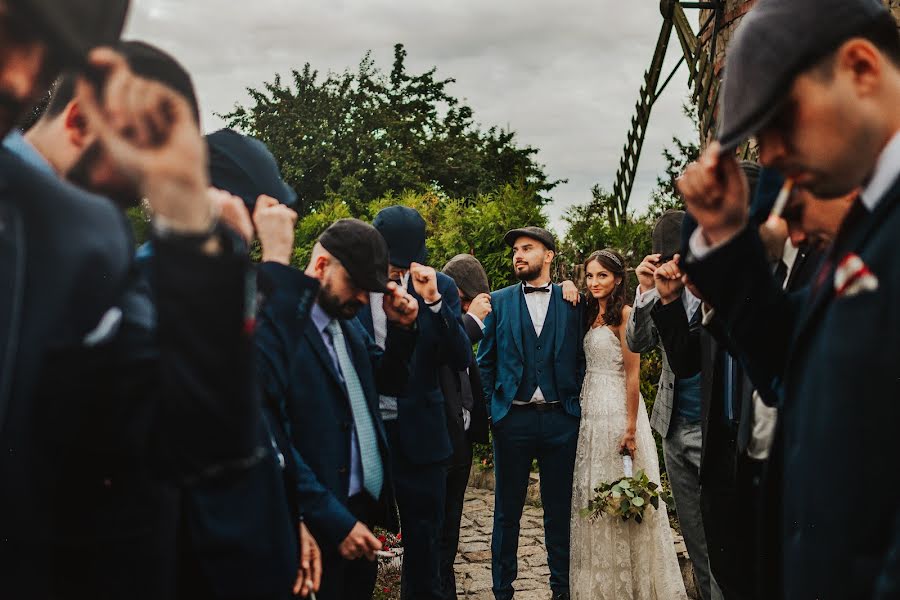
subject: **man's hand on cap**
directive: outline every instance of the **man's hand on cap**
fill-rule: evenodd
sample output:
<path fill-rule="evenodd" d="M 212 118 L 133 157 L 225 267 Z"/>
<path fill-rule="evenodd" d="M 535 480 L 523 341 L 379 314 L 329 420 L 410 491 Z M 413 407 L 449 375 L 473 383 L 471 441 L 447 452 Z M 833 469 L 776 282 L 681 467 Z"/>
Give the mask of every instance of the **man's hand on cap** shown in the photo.
<path fill-rule="evenodd" d="M 206 146 L 187 100 L 166 85 L 134 76 L 124 58 L 112 50 L 100 48 L 89 55 L 90 66 L 106 74 L 104 90 L 99 97 L 93 84 L 84 79 L 78 80 L 77 97 L 84 113 L 107 153 L 122 171 L 134 180 L 143 196 L 148 199 L 155 217 L 168 228 L 186 234 L 209 232 L 217 221 L 216 205 L 207 193 L 208 183 Z"/>
<path fill-rule="evenodd" d="M 403 327 L 411 327 L 416 321 L 418 314 L 419 307 L 416 299 L 402 288 L 392 281 L 387 284 L 388 292 L 384 294 L 383 305 L 386 314 L 387 320 Z"/>
<path fill-rule="evenodd" d="M 735 158 L 729 154 L 722 157 L 719 143 L 713 142 L 696 162 L 690 164 L 677 182 L 678 188 L 685 200 L 688 210 L 695 218 L 707 243 L 711 245 L 718 245 L 732 238 L 744 228 L 748 220 L 748 204 L 749 188 L 747 180 Z"/>
<path fill-rule="evenodd" d="M 436 272 L 434 268 L 413 262 L 410 266 L 410 276 L 415 290 L 423 299 L 428 304 L 433 304 L 440 300 L 441 296 L 438 290 Z"/>
<path fill-rule="evenodd" d="M 257 200 L 254 211 L 253 220 L 262 248 L 262 261 L 279 263 L 285 265 L 289 264 L 293 252 L 294 242 L 294 229 L 298 216 L 296 212 L 269 196 L 261 195 Z"/>

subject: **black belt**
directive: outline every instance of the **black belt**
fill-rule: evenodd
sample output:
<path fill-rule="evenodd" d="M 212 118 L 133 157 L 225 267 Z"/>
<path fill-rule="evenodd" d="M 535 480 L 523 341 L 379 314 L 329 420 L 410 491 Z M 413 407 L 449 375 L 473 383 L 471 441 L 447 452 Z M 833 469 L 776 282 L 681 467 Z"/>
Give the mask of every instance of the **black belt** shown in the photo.
<path fill-rule="evenodd" d="M 561 409 L 561 403 L 559 402 L 541 403 L 531 402 L 524 404 L 512 404 L 512 408 L 530 409 L 542 412 Z"/>

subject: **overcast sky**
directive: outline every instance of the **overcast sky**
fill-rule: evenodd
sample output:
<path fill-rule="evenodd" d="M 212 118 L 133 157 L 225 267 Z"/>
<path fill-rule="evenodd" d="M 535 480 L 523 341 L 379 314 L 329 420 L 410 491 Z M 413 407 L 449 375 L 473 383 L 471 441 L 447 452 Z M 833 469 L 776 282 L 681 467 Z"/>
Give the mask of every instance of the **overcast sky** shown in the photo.
<path fill-rule="evenodd" d="M 540 149 L 539 157 L 550 177 L 570 181 L 556 189 L 549 212 L 555 227 L 561 231 L 560 217 L 571 204 L 588 202 L 594 182 L 611 189 L 643 77 L 655 47 L 661 23 L 657 0 L 330 0 L 134 0 L 125 37 L 147 41 L 172 53 L 187 66 L 194 77 L 204 115 L 204 128 L 211 132 L 224 124 L 214 113 L 229 111 L 235 103 L 247 101 L 246 87 L 255 87 L 308 62 L 321 71 L 354 68 L 367 50 L 371 50 L 378 66 L 389 72 L 395 43 L 406 44 L 410 72 L 418 72 L 436 65 L 439 76 L 458 80 L 450 91 L 473 108 L 477 121 L 485 127 L 496 125 L 516 131 L 520 142 Z M 687 140 L 697 136 L 680 111 L 688 92 L 683 67 L 654 108 L 630 208 L 642 210 L 664 164 L 660 153 L 674 135 Z M 673 35 L 666 66 L 673 67 L 681 50 Z"/>

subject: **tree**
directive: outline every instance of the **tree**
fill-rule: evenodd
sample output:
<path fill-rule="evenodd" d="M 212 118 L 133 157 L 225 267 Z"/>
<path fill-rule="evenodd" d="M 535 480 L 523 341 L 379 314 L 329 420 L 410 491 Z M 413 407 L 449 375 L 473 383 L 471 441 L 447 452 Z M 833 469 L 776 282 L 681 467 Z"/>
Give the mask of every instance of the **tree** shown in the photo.
<path fill-rule="evenodd" d="M 285 84 L 278 75 L 261 89 L 248 89 L 253 103 L 249 106 L 239 106 L 224 116 L 230 126 L 265 141 L 279 162 L 286 180 L 299 193 L 299 212 L 304 215 L 322 202 L 345 201 L 353 214 L 360 214 L 372 200 L 409 191 L 420 193 L 432 191 L 469 202 L 508 184 L 533 191 L 532 203 L 543 204 L 550 200 L 546 194 L 561 182 L 549 180 L 543 166 L 534 161 L 538 149 L 518 146 L 514 133 L 492 127 L 484 131 L 474 124 L 473 111 L 450 93 L 449 87 L 456 80 L 436 78 L 436 67 L 420 74 L 410 74 L 405 67 L 406 51 L 401 44 L 395 46 L 394 63 L 388 76 L 378 69 L 367 52 L 355 72 L 329 73 L 322 80 L 308 62 L 301 71 L 293 70 L 291 85 Z"/>

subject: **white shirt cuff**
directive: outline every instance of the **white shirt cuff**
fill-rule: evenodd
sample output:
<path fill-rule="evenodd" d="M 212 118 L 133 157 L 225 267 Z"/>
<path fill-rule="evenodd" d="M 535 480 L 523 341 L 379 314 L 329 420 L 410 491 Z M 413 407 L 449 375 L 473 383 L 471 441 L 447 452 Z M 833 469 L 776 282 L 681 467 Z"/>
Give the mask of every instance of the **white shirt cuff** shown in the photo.
<path fill-rule="evenodd" d="M 468 311 L 467 315 L 471 317 L 476 323 L 482 331 L 485 329 L 485 325 L 481 319 L 477 317 L 474 313 Z"/>
<path fill-rule="evenodd" d="M 659 294 L 655 287 L 643 293 L 640 292 L 640 287 L 638 287 L 634 305 L 635 309 L 643 308 L 653 301 L 659 299 Z"/>

